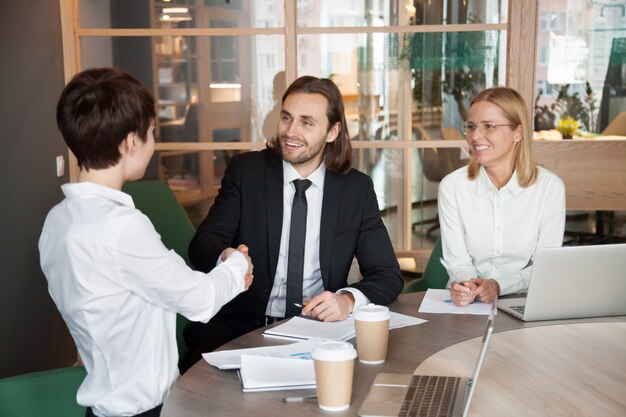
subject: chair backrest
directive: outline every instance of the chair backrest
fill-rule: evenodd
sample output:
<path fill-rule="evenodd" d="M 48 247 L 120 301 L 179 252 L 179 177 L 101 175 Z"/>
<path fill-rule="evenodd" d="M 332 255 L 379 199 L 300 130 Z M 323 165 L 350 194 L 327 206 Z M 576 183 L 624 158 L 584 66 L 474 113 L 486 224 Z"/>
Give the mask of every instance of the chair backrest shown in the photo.
<path fill-rule="evenodd" d="M 458 148 L 423 148 L 417 150 L 420 157 L 423 175 L 431 182 L 440 182 L 446 175 L 467 164 L 466 160 L 461 159 L 461 150 Z M 428 131 L 420 123 L 414 123 L 414 137 L 418 140 L 433 140 Z M 441 132 L 444 139 L 453 139 L 464 138 L 453 128 L 442 128 Z"/>
<path fill-rule="evenodd" d="M 78 389 L 86 375 L 85 367 L 67 367 L 51 370 L 31 373 L 7 378 L 0 379 L 0 417 L 38 417 L 42 416 L 53 417 L 84 417 L 86 408 L 77 404 L 76 399 Z"/>
<path fill-rule="evenodd" d="M 195 229 L 189 218 L 171 190 L 164 182 L 153 180 L 142 180 L 144 181 L 126 182 L 122 190 L 132 196 L 135 206 L 149 218 L 160 235 L 163 243 L 166 247 L 173 250 L 183 258 L 187 264 L 191 266 L 188 256 L 188 246 L 195 233 Z M 183 337 L 183 331 L 189 320 L 182 316 L 177 314 L 177 327 L 176 332 L 179 358 L 183 358 L 188 350 Z"/>
<path fill-rule="evenodd" d="M 441 239 L 438 238 L 430 255 L 423 274 L 421 278 L 408 282 L 403 289 L 403 293 L 408 293 L 413 292 L 424 291 L 429 288 L 440 289 L 445 289 L 448 281 L 448 276 L 447 272 L 438 259 L 442 256 L 442 250 Z"/>
<path fill-rule="evenodd" d="M 149 218 L 160 235 L 162 241 L 166 247 L 175 251 L 190 265 L 188 258 L 188 246 L 195 233 L 195 229 L 189 218 L 171 190 L 164 182 L 153 180 L 145 180 L 125 183 L 122 190 L 133 198 L 135 206 Z"/>
<path fill-rule="evenodd" d="M 626 110 L 618 114 L 605 128 L 602 132 L 602 135 L 618 135 L 622 136 L 626 135 Z"/>
<path fill-rule="evenodd" d="M 441 133 L 444 140 L 465 140 L 464 136 L 455 128 L 451 127 L 447 127 L 445 128 L 441 128 Z"/>

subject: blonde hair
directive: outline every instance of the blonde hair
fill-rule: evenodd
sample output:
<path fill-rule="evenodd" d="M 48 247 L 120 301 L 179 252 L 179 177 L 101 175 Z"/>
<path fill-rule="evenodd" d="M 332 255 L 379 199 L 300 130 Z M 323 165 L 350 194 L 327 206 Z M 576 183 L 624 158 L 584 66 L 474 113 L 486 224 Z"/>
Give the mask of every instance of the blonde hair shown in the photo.
<path fill-rule="evenodd" d="M 515 147 L 514 156 L 513 170 L 517 170 L 517 175 L 520 186 L 527 187 L 535 183 L 538 175 L 538 170 L 532 156 L 532 149 L 531 145 L 532 137 L 532 133 L 529 113 L 524 99 L 516 90 L 506 87 L 494 87 L 482 91 L 471 100 L 470 107 L 476 103 L 482 101 L 486 101 L 496 105 L 502 110 L 506 119 L 513 125 L 512 130 L 521 125 L 522 129 L 522 137 Z M 468 177 L 473 180 L 477 178 L 480 170 L 480 164 L 471 156 L 468 168 Z"/>

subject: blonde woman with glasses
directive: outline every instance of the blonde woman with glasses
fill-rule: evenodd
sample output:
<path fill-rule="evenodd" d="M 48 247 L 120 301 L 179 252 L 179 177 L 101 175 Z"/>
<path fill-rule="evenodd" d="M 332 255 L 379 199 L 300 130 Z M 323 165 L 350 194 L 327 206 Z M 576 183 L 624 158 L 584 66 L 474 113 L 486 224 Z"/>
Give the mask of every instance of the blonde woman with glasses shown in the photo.
<path fill-rule="evenodd" d="M 501 295 L 524 292 L 528 289 L 534 254 L 538 248 L 562 246 L 565 221 L 565 187 L 559 177 L 534 163 L 532 155 L 532 134 L 529 114 L 524 100 L 517 91 L 506 87 L 495 87 L 483 91 L 471 100 L 468 120 L 462 126 L 470 151 L 471 158 L 468 166 L 458 169 L 444 178 L 440 184 L 438 202 L 444 259 L 450 270 L 451 279 L 449 285 L 452 301 L 462 307 L 475 301 L 491 302 Z"/>

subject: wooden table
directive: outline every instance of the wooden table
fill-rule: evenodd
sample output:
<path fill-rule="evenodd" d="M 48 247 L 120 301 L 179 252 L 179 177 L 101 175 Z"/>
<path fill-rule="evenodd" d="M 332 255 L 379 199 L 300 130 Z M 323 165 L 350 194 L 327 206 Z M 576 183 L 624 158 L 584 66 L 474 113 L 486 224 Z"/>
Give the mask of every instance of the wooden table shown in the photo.
<path fill-rule="evenodd" d="M 626 416 L 626 322 L 612 322 L 607 323 L 571 323 L 511 330 L 493 335 L 470 408 L 470 415 L 479 415 L 483 417 L 532 416 Z M 431 375 L 472 375 L 475 358 L 480 347 L 481 337 L 449 347 L 431 356 L 416 369 L 415 373 Z"/>
<path fill-rule="evenodd" d="M 554 406 L 566 411 L 562 414 L 553 409 L 541 415 L 626 415 L 623 402 L 613 404 L 622 414 L 599 413 L 577 414 L 575 398 L 579 392 L 586 391 L 591 398 L 586 401 L 592 404 L 601 404 L 608 390 L 617 390 L 621 394 L 626 392 L 624 377 L 626 373 L 624 324 L 626 316 L 605 318 L 524 323 L 500 311 L 495 320 L 495 334 L 487 356 L 476 394 L 477 398 L 472 407 L 475 415 L 487 415 L 482 412 L 497 406 L 497 410 L 508 410 L 510 415 L 522 415 L 527 408 L 518 409 L 519 403 L 502 394 L 514 390 L 502 382 L 509 377 L 517 378 L 519 364 L 534 363 L 532 356 L 537 355 L 536 363 L 549 373 L 554 353 L 549 346 L 567 345 L 569 331 L 556 331 L 558 344 L 554 338 L 544 336 L 553 334 L 552 330 L 576 323 L 591 323 L 575 331 L 583 330 L 570 351 L 563 349 L 557 353 L 570 356 L 584 364 L 594 357 L 593 364 L 600 363 L 607 369 L 612 369 L 617 373 L 609 375 L 597 372 L 597 378 L 579 387 L 559 378 L 563 367 L 555 368 L 555 378 L 532 382 L 527 391 L 518 391 L 525 396 L 523 406 L 534 401 L 541 407 L 544 400 L 538 401 L 544 393 L 553 393 L 545 388 L 565 393 Z M 486 320 L 485 316 L 439 314 L 417 314 L 424 293 L 403 294 L 390 306 L 393 311 L 426 319 L 427 323 L 390 331 L 388 358 L 384 364 L 372 366 L 356 363 L 351 407 L 344 412 L 331 414 L 339 416 L 355 416 L 377 372 L 411 373 L 420 365 L 432 371 L 437 364 L 449 365 L 448 361 L 437 360 L 454 351 L 445 349 L 455 345 L 468 356 L 460 356 L 471 367 L 477 351 L 473 345 L 458 345 L 482 335 Z M 282 397 L 314 395 L 314 390 L 301 390 L 255 393 L 243 393 L 235 371 L 219 371 L 201 360 L 176 382 L 163 407 L 162 417 L 227 416 L 306 416 L 329 415 L 319 409 L 316 402 L 283 405 Z M 230 349 L 281 344 L 280 340 L 263 338 L 261 329 L 245 335 L 227 344 L 222 348 Z M 518 347 L 519 339 L 525 340 L 525 333 L 515 333 L 519 329 L 529 329 L 534 340 L 541 340 L 536 348 L 525 351 L 529 346 Z M 596 351 L 605 340 L 619 344 L 620 349 L 611 348 L 617 359 Z M 621 322 L 621 332 L 606 331 L 606 337 L 599 339 L 595 334 L 605 334 L 604 326 L 611 326 Z M 481 388 L 491 386 L 499 387 L 494 396 L 485 398 Z M 471 375 L 471 369 L 459 368 L 456 373 Z M 588 329 L 594 329 L 599 322 L 598 331 L 593 330 L 592 337 L 586 337 Z M 538 327 L 544 333 L 535 333 L 534 327 Z M 517 362 L 521 358 L 528 362 Z M 520 396 L 512 395 L 519 400 Z"/>

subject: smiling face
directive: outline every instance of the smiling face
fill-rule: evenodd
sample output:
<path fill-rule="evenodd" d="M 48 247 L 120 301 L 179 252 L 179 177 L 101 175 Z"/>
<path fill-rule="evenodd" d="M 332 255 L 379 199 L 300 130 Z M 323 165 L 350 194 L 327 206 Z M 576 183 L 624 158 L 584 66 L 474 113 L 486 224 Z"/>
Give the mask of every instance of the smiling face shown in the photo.
<path fill-rule="evenodd" d="M 321 94 L 293 93 L 286 97 L 283 103 L 278 128 L 278 137 L 283 160 L 292 164 L 297 171 L 305 178 L 321 165 L 325 144 L 335 140 L 340 130 L 338 123 L 329 128 L 329 122 L 326 114 L 328 103 L 327 99 Z"/>
<path fill-rule="evenodd" d="M 470 108 L 468 122 L 481 126 L 488 125 L 493 125 L 486 129 L 477 129 L 466 137 L 471 152 L 476 161 L 485 167 L 488 171 L 495 172 L 504 172 L 513 173 L 513 168 L 516 143 L 522 139 L 522 129 L 521 125 L 515 126 L 492 126 L 495 125 L 507 125 L 511 123 L 507 118 L 503 110 L 498 106 L 488 101 L 480 101 L 473 104 Z"/>

